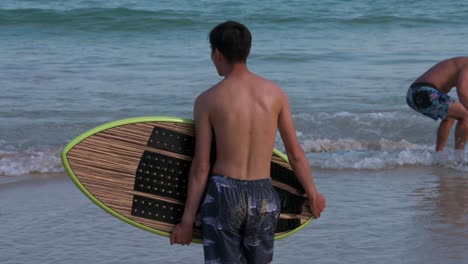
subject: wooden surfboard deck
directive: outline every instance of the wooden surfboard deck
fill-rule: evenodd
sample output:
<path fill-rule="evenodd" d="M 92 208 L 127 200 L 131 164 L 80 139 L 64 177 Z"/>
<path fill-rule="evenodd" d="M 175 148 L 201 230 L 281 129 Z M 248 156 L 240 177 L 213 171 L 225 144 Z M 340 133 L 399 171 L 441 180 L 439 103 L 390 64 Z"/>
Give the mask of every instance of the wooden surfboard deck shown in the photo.
<path fill-rule="evenodd" d="M 80 190 L 97 205 L 112 215 L 128 223 L 143 229 L 167 237 L 182 217 L 186 196 L 189 171 L 195 144 L 193 120 L 170 117 L 142 117 L 120 120 L 102 125 L 82 134 L 69 143 L 62 152 L 62 160 L 67 173 Z M 300 184 L 293 173 L 285 155 L 275 149 L 272 154 L 271 171 L 272 182 L 281 200 L 281 213 L 274 239 L 285 237 L 298 231 L 311 222 L 313 218 L 309 210 L 308 201 Z M 194 242 L 201 243 L 201 234 L 199 224 L 194 224 Z"/>

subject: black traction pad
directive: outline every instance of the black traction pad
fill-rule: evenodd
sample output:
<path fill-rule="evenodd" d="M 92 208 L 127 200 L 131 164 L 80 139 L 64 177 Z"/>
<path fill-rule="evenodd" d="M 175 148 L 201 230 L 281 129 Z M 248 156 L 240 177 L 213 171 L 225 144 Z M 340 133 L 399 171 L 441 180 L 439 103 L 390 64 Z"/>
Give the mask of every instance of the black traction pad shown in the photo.
<path fill-rule="evenodd" d="M 185 202 L 188 182 L 188 175 L 190 168 L 190 162 L 188 161 L 148 151 L 145 151 L 142 156 L 136 174 L 134 188 L 135 191 L 157 195 Z"/>
<path fill-rule="evenodd" d="M 179 223 L 182 217 L 184 209 L 184 205 L 167 202 L 150 198 L 137 195 L 134 195 L 133 199 L 132 208 L 132 215 L 154 220 L 167 223 L 175 224 Z"/>
<path fill-rule="evenodd" d="M 164 128 L 155 126 L 153 130 L 147 144 L 150 147 L 167 151 L 188 156 L 193 156 L 194 152 L 195 144 L 195 138 L 196 137 L 177 132 Z"/>

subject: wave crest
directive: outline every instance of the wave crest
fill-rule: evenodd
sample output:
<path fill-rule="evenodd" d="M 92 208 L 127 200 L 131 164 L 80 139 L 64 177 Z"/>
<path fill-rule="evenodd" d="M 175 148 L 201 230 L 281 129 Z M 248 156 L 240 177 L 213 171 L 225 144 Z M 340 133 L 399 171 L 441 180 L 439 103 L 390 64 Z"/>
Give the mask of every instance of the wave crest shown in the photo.
<path fill-rule="evenodd" d="M 49 148 L 51 149 L 41 150 L 30 149 L 18 152 L 4 151 L 0 151 L 0 176 L 12 176 L 25 175 L 39 173 L 39 174 L 63 172 L 63 169 L 58 148 Z"/>
<path fill-rule="evenodd" d="M 422 146 L 408 142 L 407 140 L 393 141 L 385 139 L 381 139 L 377 141 L 360 141 L 352 139 L 340 139 L 334 140 L 325 138 L 325 139 L 306 140 L 303 144 L 304 151 L 309 152 L 333 152 L 340 151 L 363 150 L 380 150 L 387 151 L 391 150 L 410 149 L 424 149 L 428 147 Z"/>

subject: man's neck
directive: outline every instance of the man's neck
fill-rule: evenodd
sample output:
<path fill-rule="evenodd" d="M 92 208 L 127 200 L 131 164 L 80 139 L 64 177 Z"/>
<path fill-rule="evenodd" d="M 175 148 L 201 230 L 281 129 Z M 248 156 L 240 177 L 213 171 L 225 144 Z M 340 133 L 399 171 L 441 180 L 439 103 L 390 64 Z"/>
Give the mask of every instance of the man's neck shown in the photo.
<path fill-rule="evenodd" d="M 229 65 L 226 70 L 224 76 L 224 78 L 228 78 L 228 77 L 244 75 L 245 74 L 250 73 L 250 72 L 247 67 L 246 63 L 235 63 L 230 65 Z"/>

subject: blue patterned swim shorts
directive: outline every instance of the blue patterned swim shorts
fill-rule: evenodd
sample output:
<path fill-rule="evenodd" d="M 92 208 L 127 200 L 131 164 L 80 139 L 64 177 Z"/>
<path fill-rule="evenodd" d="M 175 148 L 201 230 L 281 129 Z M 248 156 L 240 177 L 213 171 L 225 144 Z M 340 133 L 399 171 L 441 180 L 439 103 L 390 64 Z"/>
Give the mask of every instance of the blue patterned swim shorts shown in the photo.
<path fill-rule="evenodd" d="M 447 119 L 447 112 L 451 104 L 455 102 L 455 100 L 446 94 L 435 88 L 435 86 L 429 83 L 413 83 L 407 92 L 406 100 L 408 105 L 414 110 L 435 120 L 439 119 Z"/>
<path fill-rule="evenodd" d="M 271 183 L 271 179 L 265 179 L 248 181 L 235 179 L 219 175 L 212 175 L 209 180 L 204 200 L 201 207 L 202 219 L 202 232 L 204 248 L 205 264 L 232 263 L 252 263 L 265 264 L 271 262 L 273 257 L 274 235 L 280 212 L 279 198 Z"/>

